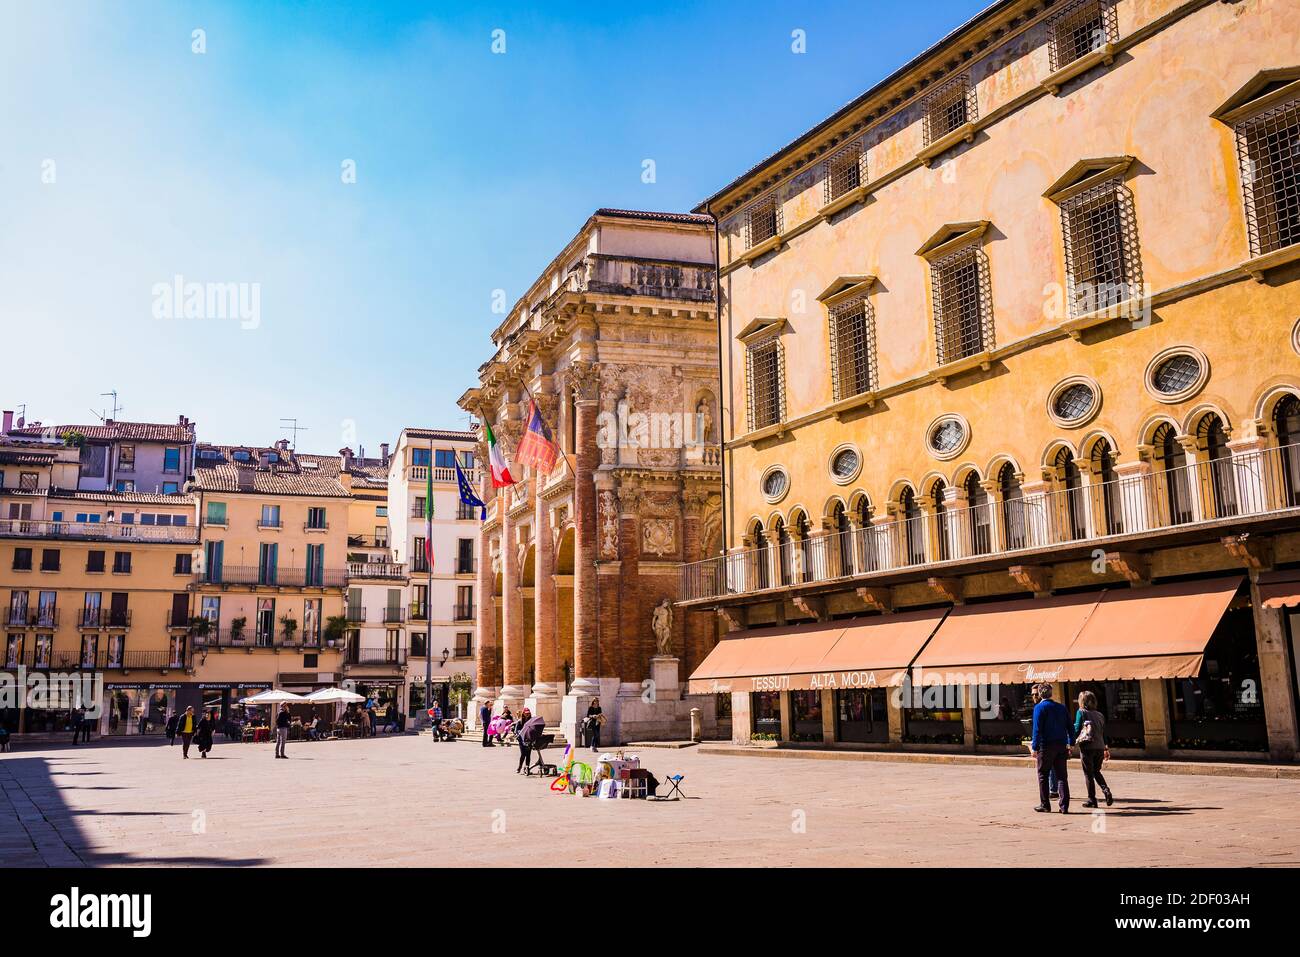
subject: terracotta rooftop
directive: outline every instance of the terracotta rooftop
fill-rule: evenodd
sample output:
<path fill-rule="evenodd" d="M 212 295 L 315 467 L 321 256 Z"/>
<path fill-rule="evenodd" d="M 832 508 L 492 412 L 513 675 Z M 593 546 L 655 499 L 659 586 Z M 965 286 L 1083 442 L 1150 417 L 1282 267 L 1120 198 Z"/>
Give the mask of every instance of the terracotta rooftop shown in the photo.
<path fill-rule="evenodd" d="M 10 431 L 11 435 L 35 438 L 44 436 L 58 438 L 68 432 L 78 432 L 85 435 L 87 439 L 107 441 L 118 440 L 152 442 L 171 442 L 183 444 L 193 444 L 196 438 L 195 427 L 192 422 L 169 424 L 134 422 L 118 422 L 110 420 L 100 425 L 83 425 L 77 424 L 46 426 L 32 425 Z"/>
<path fill-rule="evenodd" d="M 203 445 L 196 459 L 192 483 L 186 487 L 208 492 L 329 497 L 349 497 L 349 493 L 339 479 L 340 457 L 293 453 L 278 449 L 267 449 L 256 446 L 231 446 Z M 261 464 L 260 454 L 270 450 L 282 456 L 282 461 L 272 465 Z M 249 451 L 254 461 L 244 462 L 236 461 L 232 455 L 237 450 Z"/>
<path fill-rule="evenodd" d="M 691 213 L 648 211 L 607 208 L 596 209 L 595 215 L 602 216 L 643 220 L 709 225 L 712 223 L 712 218 L 706 215 Z"/>

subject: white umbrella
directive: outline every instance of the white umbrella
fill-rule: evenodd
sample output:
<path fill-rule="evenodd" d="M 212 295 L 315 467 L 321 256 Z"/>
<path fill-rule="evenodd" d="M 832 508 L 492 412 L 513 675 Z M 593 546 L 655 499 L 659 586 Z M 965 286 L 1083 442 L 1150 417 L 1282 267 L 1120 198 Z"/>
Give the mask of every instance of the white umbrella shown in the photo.
<path fill-rule="evenodd" d="M 348 703 L 361 702 L 366 700 L 365 696 L 340 688 L 326 688 L 311 693 L 301 700 L 313 703 Z"/>
<path fill-rule="evenodd" d="M 279 689 L 270 689 L 251 696 L 242 700 L 241 704 L 277 704 L 286 702 L 291 703 L 306 703 L 310 699 L 293 693 Z"/>

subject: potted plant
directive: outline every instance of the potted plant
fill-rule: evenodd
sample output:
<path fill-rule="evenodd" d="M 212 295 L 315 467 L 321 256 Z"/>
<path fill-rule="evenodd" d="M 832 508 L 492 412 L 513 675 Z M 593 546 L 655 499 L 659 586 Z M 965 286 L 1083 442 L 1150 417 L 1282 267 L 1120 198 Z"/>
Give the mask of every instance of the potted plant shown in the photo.
<path fill-rule="evenodd" d="M 282 626 L 284 638 L 286 644 L 292 644 L 298 627 L 297 621 L 291 615 L 287 614 L 278 619 Z"/>
<path fill-rule="evenodd" d="M 465 708 L 470 700 L 471 694 L 471 679 L 469 674 L 462 672 L 452 674 L 449 684 L 449 703 L 457 707 L 459 715 L 463 717 Z"/>
<path fill-rule="evenodd" d="M 348 624 L 347 615 L 336 615 L 327 617 L 324 628 L 324 633 L 328 646 L 332 648 L 337 646 L 338 642 L 342 640 Z"/>
<path fill-rule="evenodd" d="M 212 623 L 210 619 L 201 616 L 197 617 L 192 617 L 189 621 L 189 630 L 194 639 L 196 645 L 205 645 L 211 630 Z"/>
<path fill-rule="evenodd" d="M 243 635 L 246 624 L 246 617 L 241 616 L 232 619 L 230 623 L 230 635 L 232 643 L 241 643 L 243 640 Z"/>
<path fill-rule="evenodd" d="M 60 435 L 60 438 L 66 447 L 79 449 L 85 446 L 86 442 L 86 438 L 85 434 L 78 430 L 67 430 Z"/>
<path fill-rule="evenodd" d="M 754 747 L 769 749 L 777 748 L 780 743 L 778 736 L 771 733 L 756 733 L 750 735 L 750 745 Z"/>

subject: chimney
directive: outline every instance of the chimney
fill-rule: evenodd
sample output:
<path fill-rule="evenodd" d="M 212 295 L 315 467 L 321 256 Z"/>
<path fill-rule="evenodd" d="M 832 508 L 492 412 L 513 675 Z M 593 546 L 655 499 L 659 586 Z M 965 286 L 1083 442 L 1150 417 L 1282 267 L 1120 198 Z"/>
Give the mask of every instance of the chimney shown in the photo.
<path fill-rule="evenodd" d="M 380 444 L 381 454 L 381 462 L 384 467 L 389 466 L 390 456 L 390 447 L 389 443 L 385 442 Z"/>
<path fill-rule="evenodd" d="M 341 458 L 341 467 L 343 471 L 350 471 L 352 467 L 353 452 L 350 448 L 345 447 L 339 450 L 339 454 Z"/>
<path fill-rule="evenodd" d="M 13 426 L 13 416 L 14 414 L 12 410 L 3 410 L 3 428 L 0 434 L 8 434 L 11 430 Z"/>
<path fill-rule="evenodd" d="M 282 452 L 287 451 L 290 443 L 288 439 L 280 439 L 275 444 L 276 449 Z"/>

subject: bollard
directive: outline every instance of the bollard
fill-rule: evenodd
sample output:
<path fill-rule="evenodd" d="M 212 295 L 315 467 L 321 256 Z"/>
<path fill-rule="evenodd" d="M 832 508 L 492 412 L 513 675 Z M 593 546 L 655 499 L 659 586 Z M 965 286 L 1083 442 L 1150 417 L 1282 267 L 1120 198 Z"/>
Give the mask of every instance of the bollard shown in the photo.
<path fill-rule="evenodd" d="M 702 737 L 702 720 L 700 708 L 692 708 L 690 712 L 690 730 L 691 740 L 697 743 L 701 741 Z"/>

